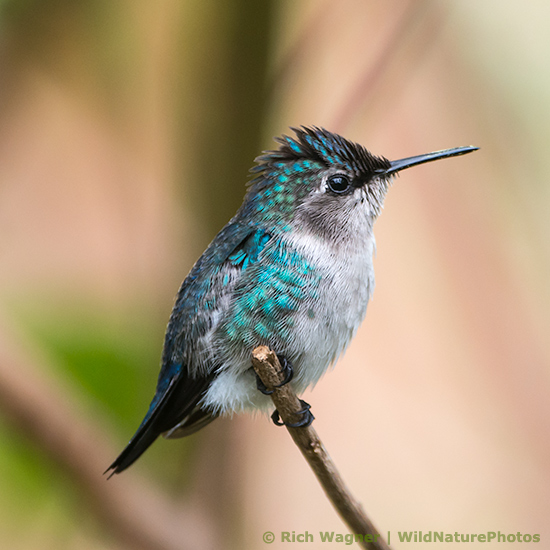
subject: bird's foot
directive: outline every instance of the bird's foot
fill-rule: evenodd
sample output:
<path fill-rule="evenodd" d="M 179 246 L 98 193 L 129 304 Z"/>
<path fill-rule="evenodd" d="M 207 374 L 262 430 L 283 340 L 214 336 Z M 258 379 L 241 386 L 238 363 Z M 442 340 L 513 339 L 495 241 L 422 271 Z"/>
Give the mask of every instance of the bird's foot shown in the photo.
<path fill-rule="evenodd" d="M 290 382 L 293 378 L 294 374 L 294 370 L 291 363 L 286 357 L 277 355 L 278 358 L 281 365 L 282 371 L 284 375 L 284 379 L 278 384 L 274 387 L 281 387 L 285 385 Z"/>
<path fill-rule="evenodd" d="M 256 379 L 256 386 L 259 391 L 263 394 L 265 395 L 269 395 L 273 394 L 274 390 L 268 390 L 267 388 L 257 373 L 255 373 Z"/>
<path fill-rule="evenodd" d="M 279 411 L 275 410 L 271 416 L 274 423 L 278 426 L 284 426 L 296 428 L 299 427 L 306 427 L 310 425 L 313 421 L 315 417 L 310 410 L 311 406 L 306 402 L 300 398 L 300 404 L 302 405 L 302 409 L 296 412 L 296 414 L 301 416 L 297 422 L 291 423 L 286 423 L 280 419 Z"/>
<path fill-rule="evenodd" d="M 278 358 L 281 365 L 284 378 L 281 382 L 274 387 L 276 388 L 281 387 L 288 383 L 292 380 L 294 375 L 294 371 L 291 363 L 283 356 L 278 356 Z M 268 390 L 267 388 L 256 372 L 256 384 L 257 388 L 262 394 L 267 395 L 271 395 L 274 390 Z"/>

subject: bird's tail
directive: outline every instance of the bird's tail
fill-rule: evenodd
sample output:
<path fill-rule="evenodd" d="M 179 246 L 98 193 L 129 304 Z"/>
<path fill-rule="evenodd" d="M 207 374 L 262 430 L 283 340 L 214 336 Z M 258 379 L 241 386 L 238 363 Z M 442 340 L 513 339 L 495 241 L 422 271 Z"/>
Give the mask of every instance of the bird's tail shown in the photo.
<path fill-rule="evenodd" d="M 107 469 L 104 473 L 109 473 L 109 479 L 112 475 L 120 473 L 134 463 L 147 449 L 157 438 L 160 434 L 156 430 L 152 430 L 146 423 L 140 427 L 128 444 L 120 454 Z"/>
<path fill-rule="evenodd" d="M 133 437 L 125 448 L 106 471 L 110 473 L 110 477 L 123 471 L 135 462 L 160 435 L 166 432 L 167 437 L 181 437 L 190 435 L 216 418 L 216 414 L 200 407 L 199 403 L 213 378 L 214 374 L 201 378 L 189 379 L 179 375 L 172 378 L 167 386 L 162 387 L 157 392 L 144 419 Z M 182 391 L 184 386 L 187 391 Z"/>
<path fill-rule="evenodd" d="M 109 478 L 113 475 L 120 473 L 134 463 L 148 448 L 158 437 L 167 428 L 161 425 L 164 415 L 162 414 L 170 401 L 176 387 L 176 378 L 173 378 L 165 391 L 161 394 L 157 393 L 151 404 L 148 412 L 135 434 L 121 453 L 107 469 L 104 473 L 110 473 Z"/>

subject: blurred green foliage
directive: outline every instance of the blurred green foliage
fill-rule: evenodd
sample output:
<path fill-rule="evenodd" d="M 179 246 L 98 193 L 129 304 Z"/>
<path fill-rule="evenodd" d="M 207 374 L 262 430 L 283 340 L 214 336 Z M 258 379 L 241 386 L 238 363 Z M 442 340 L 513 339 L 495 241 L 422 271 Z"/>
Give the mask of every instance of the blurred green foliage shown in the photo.
<path fill-rule="evenodd" d="M 75 389 L 94 401 L 117 421 L 125 431 L 135 426 L 136 418 L 144 413 L 153 394 L 159 365 L 165 324 L 148 312 L 148 307 L 144 303 L 141 308 L 135 303 L 129 308 L 106 309 L 101 303 L 92 304 L 88 301 L 75 299 L 69 302 L 59 301 L 54 305 L 43 300 L 30 300 L 24 305 L 20 303 L 13 316 L 26 331 L 30 338 L 49 353 L 60 376 L 67 376 L 75 385 Z"/>
<path fill-rule="evenodd" d="M 75 504 L 78 500 L 78 490 L 49 459 L 39 452 L 25 436 L 0 422 L 0 478 L 2 482 L 2 497 L 0 501 L 0 532 L 3 547 L 16 549 L 35 546 L 37 538 L 46 536 L 57 543 L 72 531 L 71 522 L 75 521 Z M 50 542 L 42 548 L 50 548 Z M 70 548 L 62 544 L 60 548 Z"/>

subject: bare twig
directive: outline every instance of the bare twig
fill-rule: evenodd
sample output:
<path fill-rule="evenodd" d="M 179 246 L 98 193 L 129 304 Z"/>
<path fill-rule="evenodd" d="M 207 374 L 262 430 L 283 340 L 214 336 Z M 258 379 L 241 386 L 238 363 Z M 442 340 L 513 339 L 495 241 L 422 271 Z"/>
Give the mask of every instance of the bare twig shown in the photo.
<path fill-rule="evenodd" d="M 362 535 L 361 540 L 356 536 L 356 541 L 364 548 L 368 550 L 391 550 L 366 515 L 360 504 L 353 498 L 342 479 L 315 430 L 309 426 L 297 428 L 287 428 L 294 441 L 308 462 L 328 497 L 343 520 L 354 534 Z M 276 387 L 284 378 L 280 364 L 275 353 L 265 346 L 260 346 L 253 351 L 252 362 L 255 370 L 267 388 L 275 390 L 271 396 L 282 420 L 287 424 L 297 422 L 299 418 L 299 412 L 302 407 L 300 401 L 288 384 L 278 388 Z"/>

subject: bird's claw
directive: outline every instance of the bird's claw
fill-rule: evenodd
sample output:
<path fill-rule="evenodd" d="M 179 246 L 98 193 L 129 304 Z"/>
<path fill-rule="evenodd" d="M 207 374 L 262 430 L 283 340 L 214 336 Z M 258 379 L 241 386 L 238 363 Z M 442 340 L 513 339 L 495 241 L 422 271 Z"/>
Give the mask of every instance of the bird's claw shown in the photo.
<path fill-rule="evenodd" d="M 292 380 L 294 375 L 294 371 L 291 363 L 286 357 L 277 355 L 282 369 L 282 373 L 284 374 L 284 379 L 278 384 L 274 387 L 282 387 L 288 383 Z"/>
<path fill-rule="evenodd" d="M 269 395 L 273 394 L 274 390 L 273 389 L 269 390 L 265 385 L 260 377 L 257 373 L 255 373 L 256 379 L 256 386 L 259 391 L 263 394 L 265 395 Z"/>
<path fill-rule="evenodd" d="M 294 375 L 294 371 L 291 363 L 283 356 L 277 356 L 281 365 L 282 371 L 284 378 L 280 383 L 274 386 L 274 388 L 278 388 L 284 386 L 292 380 Z M 262 394 L 267 395 L 271 395 L 274 391 L 273 389 L 269 390 L 265 385 L 257 373 L 255 373 L 256 377 L 256 387 Z"/>
<path fill-rule="evenodd" d="M 294 413 L 297 415 L 301 415 L 301 417 L 297 422 L 291 423 L 286 423 L 280 419 L 280 416 L 278 410 L 276 410 L 272 413 L 271 417 L 274 423 L 278 426 L 283 426 L 295 428 L 302 427 L 306 427 L 310 425 L 313 421 L 315 417 L 310 410 L 311 406 L 306 402 L 300 398 L 300 403 L 302 406 L 301 410 Z"/>

